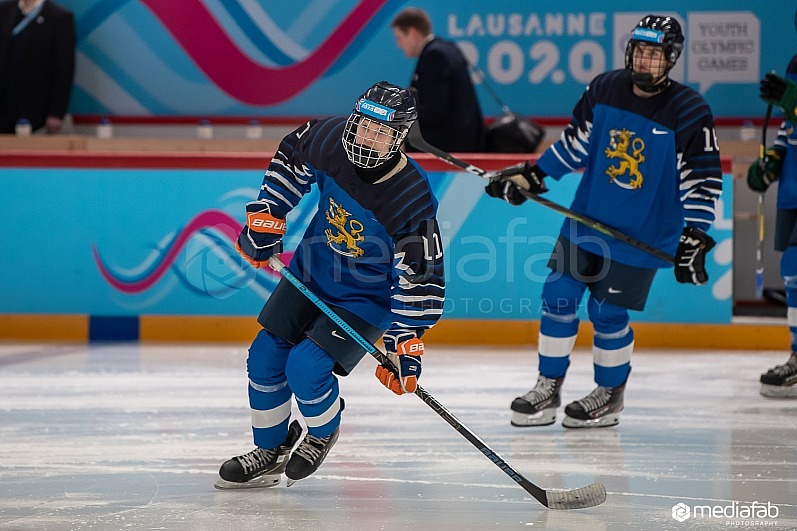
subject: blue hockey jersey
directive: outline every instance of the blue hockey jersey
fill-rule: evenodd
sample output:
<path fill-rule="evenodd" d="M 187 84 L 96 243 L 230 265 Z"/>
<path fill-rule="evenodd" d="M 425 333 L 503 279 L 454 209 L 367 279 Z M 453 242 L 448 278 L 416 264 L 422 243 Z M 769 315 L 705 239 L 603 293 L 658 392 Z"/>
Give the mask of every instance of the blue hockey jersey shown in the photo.
<path fill-rule="evenodd" d="M 706 231 L 714 221 L 716 202 L 722 191 L 721 167 L 712 113 L 701 95 L 692 89 L 676 82 L 661 92 L 645 99 L 633 93 L 629 71 L 616 70 L 596 76 L 575 107 L 571 121 L 559 140 L 547 149 L 538 161 L 540 168 L 557 179 L 570 172 L 584 169 L 571 209 L 674 256 L 684 224 Z M 579 223 L 573 224 L 567 220 L 561 230 L 564 236 L 586 250 L 629 265 L 649 268 L 672 267 L 669 263 Z"/>
<path fill-rule="evenodd" d="M 346 117 L 311 120 L 285 137 L 265 173 L 259 198 L 273 204 L 272 213 L 283 218 L 315 184 L 320 192 L 318 207 L 289 266 L 290 270 L 326 303 L 349 311 L 378 328 L 413 332 L 419 337 L 438 320 L 442 313 L 445 293 L 442 247 L 436 218 L 437 204 L 424 171 L 414 161 L 402 154 L 400 164 L 370 185 L 361 179 L 348 159 L 341 140 Z"/>
<path fill-rule="evenodd" d="M 784 121 L 780 127 L 774 144 L 786 148 L 778 186 L 777 207 L 784 209 L 797 209 L 797 124 Z M 797 84 L 797 55 L 791 59 L 787 68 L 786 77 Z"/>

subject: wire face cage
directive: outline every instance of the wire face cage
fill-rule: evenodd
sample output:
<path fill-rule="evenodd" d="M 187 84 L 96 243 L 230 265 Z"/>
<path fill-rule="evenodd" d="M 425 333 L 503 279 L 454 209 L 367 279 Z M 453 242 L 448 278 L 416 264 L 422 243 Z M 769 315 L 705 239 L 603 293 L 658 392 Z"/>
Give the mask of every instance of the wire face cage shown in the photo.
<path fill-rule="evenodd" d="M 364 168 L 374 168 L 392 157 L 398 151 L 406 132 L 402 133 L 396 129 L 378 121 L 355 112 L 350 115 L 345 126 L 343 137 L 343 143 L 349 159 L 354 165 Z"/>

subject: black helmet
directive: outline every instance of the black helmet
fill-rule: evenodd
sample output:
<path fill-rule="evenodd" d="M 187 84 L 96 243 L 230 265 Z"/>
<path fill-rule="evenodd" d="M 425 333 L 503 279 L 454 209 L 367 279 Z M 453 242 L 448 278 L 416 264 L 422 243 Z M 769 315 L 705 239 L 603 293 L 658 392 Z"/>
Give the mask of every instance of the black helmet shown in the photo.
<path fill-rule="evenodd" d="M 632 73 L 632 81 L 640 88 L 648 92 L 657 92 L 667 87 L 669 83 L 661 83 L 682 53 L 684 46 L 684 36 L 680 24 L 675 18 L 667 16 L 649 15 L 640 20 L 632 32 L 626 48 L 625 61 L 626 69 Z M 642 74 L 634 72 L 633 59 L 634 50 L 639 43 L 659 46 L 663 48 L 665 58 L 669 63 L 664 70 L 662 75 L 654 80 L 652 74 Z"/>
<path fill-rule="evenodd" d="M 358 100 L 346 123 L 342 139 L 349 160 L 358 167 L 367 168 L 377 167 L 394 156 L 398 151 L 410 128 L 417 119 L 417 113 L 415 100 L 410 91 L 382 80 L 368 89 Z"/>

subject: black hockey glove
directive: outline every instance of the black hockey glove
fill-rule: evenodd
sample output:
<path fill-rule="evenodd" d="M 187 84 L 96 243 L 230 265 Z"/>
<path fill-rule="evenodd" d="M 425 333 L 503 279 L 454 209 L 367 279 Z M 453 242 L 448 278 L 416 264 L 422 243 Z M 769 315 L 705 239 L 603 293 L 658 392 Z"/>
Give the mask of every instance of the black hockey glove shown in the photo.
<path fill-rule="evenodd" d="M 486 193 L 491 197 L 494 197 L 502 199 L 514 206 L 520 205 L 527 200 L 518 187 L 512 181 L 506 181 L 496 180 L 489 183 L 485 188 Z"/>
<path fill-rule="evenodd" d="M 794 123 L 797 122 L 796 110 L 797 102 L 797 86 L 790 80 L 783 78 L 772 72 L 766 74 L 760 83 L 760 98 L 767 103 L 780 107 L 784 113 L 786 121 Z"/>
<path fill-rule="evenodd" d="M 535 163 L 533 166 L 529 160 L 523 163 L 505 168 L 499 172 L 500 180 L 512 182 L 522 189 L 526 190 L 534 194 L 541 194 L 547 192 L 548 189 L 544 182 L 544 178 L 548 175 L 540 168 Z"/>
<path fill-rule="evenodd" d="M 498 172 L 498 179 L 492 182 L 485 188 L 488 195 L 501 198 L 513 205 L 518 205 L 522 203 L 527 199 L 518 189 L 522 189 L 534 194 L 541 194 L 549 191 L 544 182 L 545 172 L 536 165 L 532 165 L 529 161 L 523 163 L 505 168 Z M 506 186 L 509 182 L 513 186 Z"/>
<path fill-rule="evenodd" d="M 786 150 L 781 146 L 774 146 L 766 151 L 764 159 L 758 159 L 749 167 L 747 175 L 747 184 L 751 190 L 759 192 L 765 192 L 770 185 L 779 178 L 782 170 L 783 160 Z"/>
<path fill-rule="evenodd" d="M 256 201 L 246 204 L 246 223 L 236 242 L 235 248 L 254 268 L 261 268 L 266 266 L 271 255 L 282 253 L 282 237 L 286 231 L 286 222 L 284 218 L 284 213 L 277 213 L 272 205 L 263 201 Z"/>
<path fill-rule="evenodd" d="M 703 231 L 693 227 L 686 227 L 681 235 L 675 258 L 675 276 L 678 283 L 689 283 L 699 285 L 708 282 L 708 275 L 705 269 L 705 256 L 716 244 L 714 240 Z"/>

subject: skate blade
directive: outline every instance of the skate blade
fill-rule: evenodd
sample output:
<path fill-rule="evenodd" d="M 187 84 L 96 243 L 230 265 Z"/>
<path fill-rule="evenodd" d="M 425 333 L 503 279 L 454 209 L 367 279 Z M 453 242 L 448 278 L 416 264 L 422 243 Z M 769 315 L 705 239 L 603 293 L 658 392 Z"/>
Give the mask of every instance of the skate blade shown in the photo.
<path fill-rule="evenodd" d="M 593 419 L 585 420 L 577 419 L 567 416 L 563 419 L 562 425 L 567 428 L 595 428 L 610 427 L 619 424 L 619 413 L 606 415 L 597 419 Z"/>
<path fill-rule="evenodd" d="M 556 422 L 556 408 L 550 408 L 533 414 L 526 414 L 513 411 L 511 419 L 511 425 L 517 427 L 547 426 Z"/>
<path fill-rule="evenodd" d="M 760 391 L 761 395 L 768 398 L 797 398 L 797 385 L 785 386 L 781 386 L 762 384 Z"/>
<path fill-rule="evenodd" d="M 224 490 L 251 489 L 254 488 L 269 488 L 277 486 L 280 483 L 281 475 L 264 475 L 246 482 L 240 483 L 227 481 L 223 479 L 219 478 L 214 485 L 215 489 Z"/>
<path fill-rule="evenodd" d="M 296 480 L 289 478 L 286 477 L 286 487 L 290 487 L 295 483 L 299 480 Z"/>

